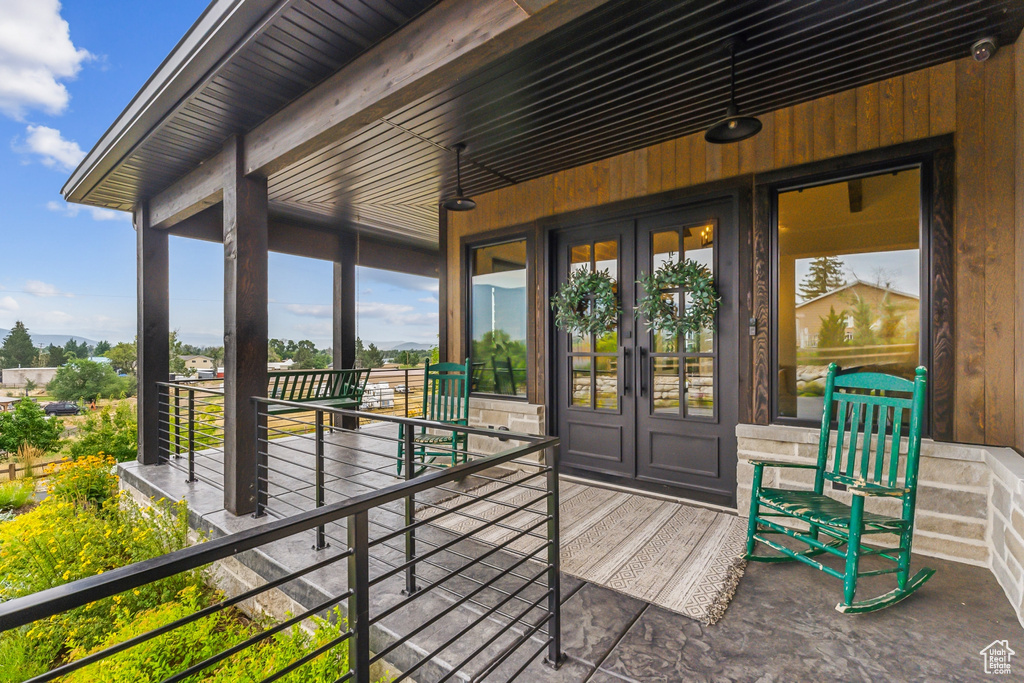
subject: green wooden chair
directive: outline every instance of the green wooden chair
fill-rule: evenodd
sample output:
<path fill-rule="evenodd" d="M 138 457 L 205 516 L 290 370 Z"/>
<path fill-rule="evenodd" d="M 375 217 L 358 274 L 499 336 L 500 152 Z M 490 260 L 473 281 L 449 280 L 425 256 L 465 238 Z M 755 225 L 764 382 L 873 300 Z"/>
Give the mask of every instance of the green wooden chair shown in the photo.
<path fill-rule="evenodd" d="M 427 361 L 424 373 L 423 418 L 431 421 L 464 426 L 468 425 L 469 393 L 471 378 L 471 367 L 468 358 L 464 364 L 442 363 L 432 365 Z M 468 460 L 467 449 L 468 436 L 464 432 L 454 431 L 447 433 L 429 432 L 422 426 L 413 437 L 413 449 L 412 460 L 425 464 L 441 457 L 449 457 L 452 466 Z M 397 474 L 401 477 L 405 458 L 405 425 L 399 424 Z M 427 468 L 422 467 L 413 473 L 418 474 Z"/>
<path fill-rule="evenodd" d="M 918 367 L 914 381 L 878 373 L 840 374 L 835 362 L 828 367 L 817 464 L 752 460 L 754 467 L 746 559 L 760 562 L 801 561 L 844 581 L 844 597 L 835 609 L 845 613 L 872 612 L 892 605 L 909 596 L 935 573 L 932 569 L 922 569 L 911 578 L 910 565 L 922 423 L 926 402 L 926 369 Z M 764 467 L 815 469 L 814 487 L 812 491 L 762 487 Z M 897 587 L 887 594 L 854 603 L 858 577 L 896 573 Z M 895 517 L 864 511 L 865 499 L 878 496 L 901 499 L 901 516 Z M 872 534 L 894 534 L 900 539 L 898 548 L 872 548 L 862 544 L 862 538 Z M 826 480 L 846 487 L 852 494 L 851 506 L 823 494 Z M 860 572 L 859 559 L 873 554 L 895 563 L 895 567 Z M 812 559 L 826 552 L 846 560 L 843 572 Z M 768 537 L 772 534 L 784 535 L 810 546 L 804 551 L 793 550 Z M 810 527 L 806 533 L 772 521 L 779 517 L 801 520 Z M 905 458 L 901 453 L 901 429 L 909 410 L 909 430 Z M 757 542 L 781 553 L 762 557 L 754 555 Z M 830 448 L 833 407 L 838 420 L 834 446 Z M 900 476 L 901 464 L 906 474 Z"/>

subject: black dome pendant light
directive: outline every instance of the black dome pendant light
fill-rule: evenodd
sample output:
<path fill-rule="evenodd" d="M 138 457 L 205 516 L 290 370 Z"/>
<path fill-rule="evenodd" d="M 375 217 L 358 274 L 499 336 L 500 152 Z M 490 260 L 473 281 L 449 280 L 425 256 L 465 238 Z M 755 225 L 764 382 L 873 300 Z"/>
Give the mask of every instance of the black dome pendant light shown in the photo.
<path fill-rule="evenodd" d="M 762 129 L 762 123 L 757 117 L 741 116 L 735 101 L 735 52 L 737 41 L 733 40 L 727 44 L 730 60 L 730 98 L 726 113 L 726 117 L 708 128 L 705 133 L 705 141 L 714 144 L 723 144 L 739 142 L 755 135 Z"/>
<path fill-rule="evenodd" d="M 460 163 L 461 152 L 465 149 L 466 145 L 460 142 L 452 146 L 456 152 L 457 158 L 457 184 L 455 196 L 448 199 L 443 202 L 444 208 L 451 211 L 469 211 L 476 208 L 476 202 L 466 196 L 461 186 L 461 161 Z"/>

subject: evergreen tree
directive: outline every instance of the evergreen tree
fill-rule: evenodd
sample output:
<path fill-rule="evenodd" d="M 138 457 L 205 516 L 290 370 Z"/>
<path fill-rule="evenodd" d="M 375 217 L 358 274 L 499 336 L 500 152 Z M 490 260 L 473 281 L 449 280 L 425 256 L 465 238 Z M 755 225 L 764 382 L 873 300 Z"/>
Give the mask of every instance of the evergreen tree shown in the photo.
<path fill-rule="evenodd" d="M 869 302 L 860 296 L 856 296 L 852 304 L 851 311 L 854 328 L 851 343 L 855 346 L 869 346 L 877 344 L 877 338 L 875 332 L 872 327 L 875 318 L 874 311 Z"/>
<path fill-rule="evenodd" d="M 102 340 L 97 343 L 93 351 L 96 356 L 104 356 L 111 348 L 111 344 L 107 340 Z"/>
<path fill-rule="evenodd" d="M 37 356 L 37 351 L 33 345 L 31 338 L 27 329 L 21 321 L 16 321 L 15 326 L 5 338 L 0 349 L 0 368 L 32 367 Z"/>
<path fill-rule="evenodd" d="M 356 340 L 356 367 L 363 368 L 378 368 L 383 366 L 384 357 L 384 353 L 371 342 L 368 347 L 364 347 L 362 340 L 358 338 Z"/>
<path fill-rule="evenodd" d="M 817 348 L 833 348 L 841 346 L 845 344 L 846 322 L 846 317 L 845 312 L 836 313 L 834 306 L 830 306 L 830 310 L 828 315 L 820 318 L 821 324 L 819 330 L 817 344 Z"/>
<path fill-rule="evenodd" d="M 814 258 L 811 263 L 809 272 L 800 285 L 800 295 L 803 300 L 807 301 L 821 295 L 839 288 L 846 284 L 843 261 L 838 257 L 823 256 Z"/>
<path fill-rule="evenodd" d="M 66 353 L 64 348 L 51 344 L 46 348 L 47 364 L 48 367 L 59 367 L 65 364 L 67 358 Z"/>

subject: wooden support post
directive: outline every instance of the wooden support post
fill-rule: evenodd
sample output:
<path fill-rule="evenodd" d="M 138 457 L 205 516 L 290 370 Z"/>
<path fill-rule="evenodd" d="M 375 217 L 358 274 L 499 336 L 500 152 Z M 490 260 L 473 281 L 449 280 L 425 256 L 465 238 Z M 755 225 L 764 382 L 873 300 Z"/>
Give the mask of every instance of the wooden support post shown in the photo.
<path fill-rule="evenodd" d="M 138 460 L 143 464 L 158 464 L 160 450 L 160 391 L 157 382 L 166 382 L 169 378 L 169 257 L 167 232 L 151 227 L 148 204 L 142 201 L 135 209 L 134 220 L 137 233 L 137 304 Z"/>
<path fill-rule="evenodd" d="M 355 236 L 346 233 L 339 236 L 338 251 L 335 258 L 333 272 L 333 366 L 334 370 L 354 368 L 355 363 L 356 311 L 355 272 L 357 253 Z M 357 429 L 359 419 L 346 417 L 341 420 L 344 429 Z"/>
<path fill-rule="evenodd" d="M 225 320 L 224 491 L 225 509 L 236 515 L 254 512 L 256 508 L 257 412 L 251 401 L 252 396 L 265 396 L 267 391 L 268 275 L 268 199 L 266 178 L 245 176 L 241 140 L 232 137 L 225 145 L 228 159 L 224 193 L 224 246 L 225 254 L 224 309 Z"/>

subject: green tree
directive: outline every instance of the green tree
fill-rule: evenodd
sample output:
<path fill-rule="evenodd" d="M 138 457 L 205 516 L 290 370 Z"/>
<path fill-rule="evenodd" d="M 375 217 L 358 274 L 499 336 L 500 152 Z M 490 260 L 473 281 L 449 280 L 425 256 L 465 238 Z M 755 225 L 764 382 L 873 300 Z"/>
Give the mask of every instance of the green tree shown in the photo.
<path fill-rule="evenodd" d="M 853 320 L 853 331 L 851 344 L 855 346 L 869 346 L 877 344 L 877 336 L 872 328 L 875 318 L 875 313 L 869 302 L 859 295 L 855 295 L 851 303 L 851 313 Z"/>
<path fill-rule="evenodd" d="M 53 344 L 51 344 L 45 349 L 45 354 L 47 358 L 47 367 L 59 367 L 65 364 L 67 356 L 64 348 Z"/>
<path fill-rule="evenodd" d="M 384 353 L 371 342 L 368 347 L 364 347 L 362 340 L 357 337 L 356 344 L 356 358 L 355 363 L 358 368 L 378 368 L 383 366 L 384 362 Z"/>
<path fill-rule="evenodd" d="M 904 318 L 904 310 L 901 306 L 890 298 L 889 293 L 886 293 L 879 305 L 879 329 L 878 336 L 883 343 L 888 344 L 898 343 L 901 339 L 900 328 Z"/>
<path fill-rule="evenodd" d="M 807 301 L 821 295 L 839 288 L 846 284 L 843 261 L 838 257 L 823 256 L 815 258 L 811 261 L 809 272 L 800 285 L 800 295 L 803 300 Z"/>
<path fill-rule="evenodd" d="M 78 431 L 78 439 L 71 442 L 69 450 L 73 459 L 102 453 L 113 456 L 119 463 L 135 459 L 137 455 L 138 426 L 136 412 L 128 401 L 119 401 L 115 408 L 104 406 L 99 412 L 90 412 L 85 421 Z"/>
<path fill-rule="evenodd" d="M 0 347 L 0 368 L 32 367 L 36 359 L 38 353 L 32 342 L 28 331 L 22 321 L 17 321 L 14 327 L 4 339 L 3 343 Z"/>
<path fill-rule="evenodd" d="M 845 311 L 838 313 L 835 311 L 834 306 L 830 306 L 830 310 L 828 315 L 820 318 L 821 324 L 819 329 L 817 345 L 820 348 L 832 348 L 844 345 L 846 342 L 845 336 L 846 332 L 846 316 Z"/>
<path fill-rule="evenodd" d="M 429 352 L 430 363 L 433 364 L 439 363 L 439 347 L 435 345 Z"/>
<path fill-rule="evenodd" d="M 110 350 L 111 346 L 109 342 L 105 340 L 100 340 L 96 345 L 93 351 L 96 356 L 105 356 L 106 352 Z"/>
<path fill-rule="evenodd" d="M 36 390 L 38 385 L 35 381 L 31 379 L 27 379 L 24 387 L 25 391 L 25 397 L 29 396 L 31 392 Z"/>
<path fill-rule="evenodd" d="M 15 454 L 22 446 L 27 445 L 44 452 L 51 452 L 57 449 L 60 444 L 64 426 L 60 420 L 47 417 L 43 408 L 28 398 L 24 398 L 16 404 L 14 411 L 0 412 L 0 450 Z"/>
<path fill-rule="evenodd" d="M 182 343 L 178 339 L 178 332 L 176 330 L 169 332 L 169 368 L 171 373 L 182 375 L 187 374 L 187 368 L 183 356 L 188 354 L 186 353 Z"/>
<path fill-rule="evenodd" d="M 131 343 L 121 342 L 105 352 L 104 356 L 110 359 L 112 367 L 116 373 L 127 374 L 134 374 L 137 361 L 137 351 L 135 343 Z"/>
<path fill-rule="evenodd" d="M 118 377 L 111 364 L 81 359 L 73 359 L 57 371 L 52 381 L 46 387 L 57 400 L 80 400 L 89 401 L 102 397 L 114 397 L 131 391 L 130 384 Z"/>
<path fill-rule="evenodd" d="M 68 360 L 72 358 L 89 358 L 88 345 L 84 342 L 78 343 L 72 338 L 68 340 L 63 348 L 65 359 Z"/>

